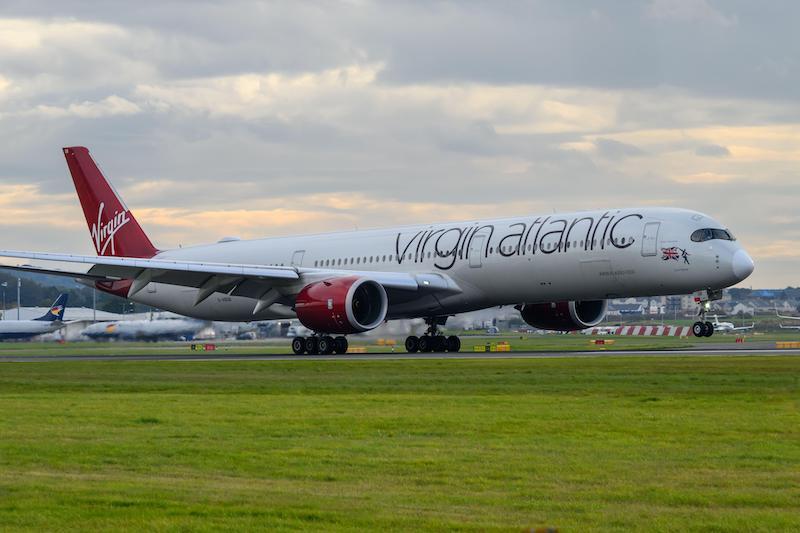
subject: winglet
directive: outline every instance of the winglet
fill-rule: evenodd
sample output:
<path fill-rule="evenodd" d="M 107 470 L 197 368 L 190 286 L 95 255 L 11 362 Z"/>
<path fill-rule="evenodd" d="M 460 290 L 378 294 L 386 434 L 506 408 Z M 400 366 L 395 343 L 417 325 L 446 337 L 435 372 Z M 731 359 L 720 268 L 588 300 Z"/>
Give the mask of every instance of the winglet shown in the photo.
<path fill-rule="evenodd" d="M 62 321 L 64 316 L 68 299 L 68 294 L 62 292 L 51 306 L 51 308 L 41 317 L 34 319 L 38 321 L 46 321 L 50 322 L 55 321 Z"/>
<path fill-rule="evenodd" d="M 65 147 L 63 151 L 87 222 L 92 240 L 98 255 L 143 258 L 152 258 L 158 251 L 152 243 L 118 194 L 104 176 L 85 147 Z"/>

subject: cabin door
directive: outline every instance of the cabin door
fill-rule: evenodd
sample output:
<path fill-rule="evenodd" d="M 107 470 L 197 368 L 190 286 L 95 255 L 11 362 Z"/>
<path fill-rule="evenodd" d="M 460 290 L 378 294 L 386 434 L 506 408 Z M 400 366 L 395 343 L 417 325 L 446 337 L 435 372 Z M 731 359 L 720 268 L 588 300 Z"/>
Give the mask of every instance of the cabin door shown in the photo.
<path fill-rule="evenodd" d="M 469 261 L 469 266 L 472 268 L 480 268 L 482 265 L 482 258 L 485 246 L 486 239 L 486 235 L 475 235 L 470 242 L 468 251 Z"/>
<path fill-rule="evenodd" d="M 660 222 L 647 222 L 644 227 L 642 243 L 642 250 L 641 252 L 642 256 L 653 256 L 657 255 L 658 235 L 660 227 Z"/>

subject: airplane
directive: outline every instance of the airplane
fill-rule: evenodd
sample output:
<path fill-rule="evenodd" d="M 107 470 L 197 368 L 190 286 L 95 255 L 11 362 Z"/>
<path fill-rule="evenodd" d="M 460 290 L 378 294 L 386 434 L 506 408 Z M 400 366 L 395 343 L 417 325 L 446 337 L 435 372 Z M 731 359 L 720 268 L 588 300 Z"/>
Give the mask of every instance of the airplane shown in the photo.
<path fill-rule="evenodd" d="M 208 322 L 192 319 L 164 319 L 160 320 L 129 320 L 105 322 L 100 322 L 90 325 L 81 331 L 81 335 L 94 340 L 126 340 L 155 341 L 172 340 L 190 340 L 201 330 L 208 326 Z"/>
<path fill-rule="evenodd" d="M 781 319 L 792 320 L 800 320 L 800 317 L 780 315 L 776 308 L 776 313 L 777 317 Z M 800 329 L 800 325 L 794 325 L 786 326 L 781 323 L 780 322 L 779 327 L 782 329 Z"/>
<path fill-rule="evenodd" d="M 445 338 L 440 329 L 452 315 L 502 305 L 514 306 L 529 325 L 541 329 L 564 331 L 582 330 L 599 324 L 606 314 L 608 298 L 682 294 L 706 291 L 693 332 L 698 336 L 713 335 L 713 324 L 703 321 L 709 302 L 721 298 L 723 289 L 745 280 L 755 268 L 752 259 L 725 227 L 707 215 L 686 209 L 649 207 L 616 209 L 405 226 L 392 228 L 249 240 L 226 238 L 217 243 L 166 250 L 157 250 L 134 216 L 94 162 L 87 147 L 63 148 L 97 256 L 3 250 L 0 257 L 30 260 L 46 266 L 14 265 L 13 269 L 73 277 L 108 293 L 201 320 L 245 321 L 295 318 L 313 334 L 291 339 L 294 353 L 346 353 L 347 335 L 371 330 L 388 320 L 423 317 L 428 327 L 424 336 L 408 335 L 405 344 L 407 351 L 460 351 L 461 341 L 455 334 Z"/>
<path fill-rule="evenodd" d="M 725 333 L 729 332 L 744 331 L 750 330 L 754 328 L 754 322 L 749 326 L 736 326 L 731 322 L 720 322 L 717 315 L 714 315 L 714 319 L 713 326 L 715 332 L 720 332 Z"/>
<path fill-rule="evenodd" d="M 59 295 L 48 311 L 40 317 L 32 320 L 0 320 L 0 341 L 14 339 L 25 339 L 53 332 L 60 329 L 64 326 L 63 319 L 68 298 L 68 294 L 64 293 Z"/>

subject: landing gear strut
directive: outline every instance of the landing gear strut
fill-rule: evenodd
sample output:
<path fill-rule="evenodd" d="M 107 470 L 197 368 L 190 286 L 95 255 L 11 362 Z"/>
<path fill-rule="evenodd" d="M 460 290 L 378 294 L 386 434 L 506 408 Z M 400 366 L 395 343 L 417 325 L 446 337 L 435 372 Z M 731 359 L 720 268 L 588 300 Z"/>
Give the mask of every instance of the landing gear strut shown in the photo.
<path fill-rule="evenodd" d="M 703 299 L 699 297 L 695 298 L 700 307 L 698 314 L 699 320 L 694 323 L 692 327 L 692 332 L 695 337 L 711 337 L 714 333 L 714 325 L 710 322 L 706 320 L 706 314 L 710 308 L 710 302 L 722 299 L 722 290 L 709 290 L 706 291 L 707 297 Z"/>
<path fill-rule="evenodd" d="M 338 336 L 334 338 L 332 336 L 315 334 L 309 337 L 295 337 L 292 341 L 292 349 L 295 355 L 301 355 L 305 354 L 314 355 L 320 355 L 343 354 L 347 352 L 348 348 L 348 342 L 345 336 Z"/>
<path fill-rule="evenodd" d="M 423 352 L 448 352 L 455 353 L 461 350 L 461 342 L 458 336 L 452 335 L 448 337 L 441 335 L 438 326 L 445 324 L 447 317 L 434 317 L 426 318 L 426 323 L 428 327 L 425 334 L 421 337 L 413 336 L 406 337 L 405 345 L 406 351 L 410 353 Z"/>

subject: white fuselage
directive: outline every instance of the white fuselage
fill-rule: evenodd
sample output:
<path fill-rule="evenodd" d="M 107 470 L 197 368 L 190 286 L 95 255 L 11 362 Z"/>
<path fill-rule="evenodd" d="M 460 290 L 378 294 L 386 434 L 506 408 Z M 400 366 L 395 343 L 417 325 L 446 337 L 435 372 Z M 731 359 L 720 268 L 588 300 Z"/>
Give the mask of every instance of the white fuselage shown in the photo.
<path fill-rule="evenodd" d="M 63 323 L 59 321 L 16 320 L 0 320 L 0 340 L 13 339 L 21 339 L 28 338 L 53 332 L 63 327 Z"/>
<path fill-rule="evenodd" d="M 501 305 L 573 300 L 597 300 L 622 297 L 679 294 L 734 285 L 746 276 L 737 265 L 742 254 L 752 263 L 736 241 L 724 240 L 693 242 L 689 237 L 697 228 L 725 228 L 708 216 L 692 211 L 668 208 L 641 208 L 518 217 L 492 220 L 410 226 L 395 228 L 242 241 L 237 240 L 160 252 L 158 259 L 261 265 L 292 266 L 336 272 L 356 271 L 368 277 L 368 272 L 440 273 L 450 277 L 462 291 L 445 295 L 391 294 L 388 319 L 448 315 Z M 195 306 L 198 289 L 151 283 L 130 299 L 188 316 L 210 320 L 244 321 L 294 317 L 291 305 L 275 304 L 253 315 L 254 299 L 217 293 Z"/>
<path fill-rule="evenodd" d="M 206 326 L 205 322 L 187 319 L 165 319 L 163 320 L 139 320 L 103 322 L 93 324 L 81 331 L 81 335 L 94 339 L 147 340 L 160 340 L 190 338 Z"/>

